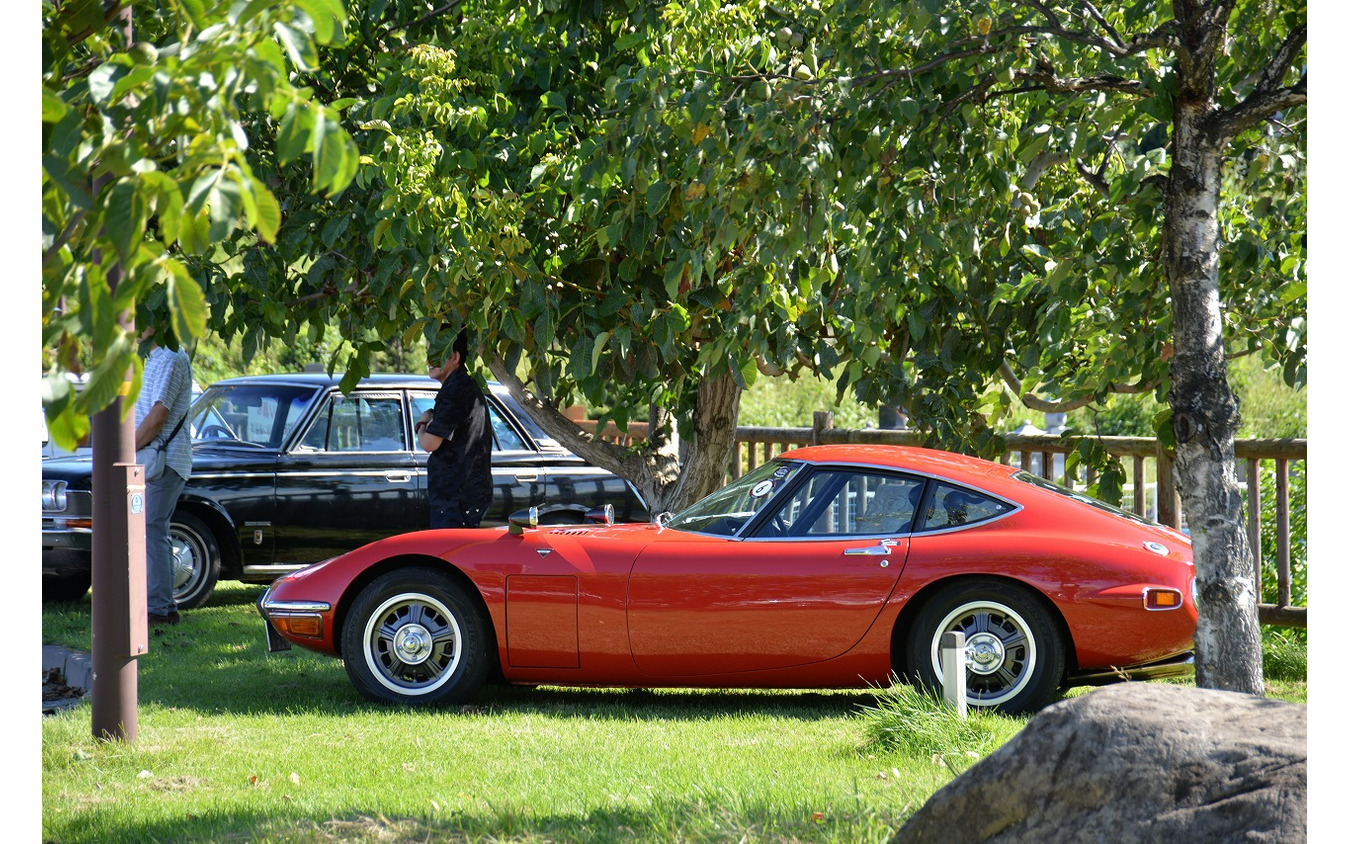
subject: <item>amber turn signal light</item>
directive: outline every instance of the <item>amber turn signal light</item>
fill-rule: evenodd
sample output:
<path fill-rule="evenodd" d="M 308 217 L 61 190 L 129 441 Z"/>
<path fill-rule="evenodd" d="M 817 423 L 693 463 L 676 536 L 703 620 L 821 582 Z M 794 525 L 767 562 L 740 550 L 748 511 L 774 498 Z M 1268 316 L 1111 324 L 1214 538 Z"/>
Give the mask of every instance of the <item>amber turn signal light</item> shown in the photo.
<path fill-rule="evenodd" d="M 1146 588 L 1143 595 L 1145 610 L 1169 610 L 1179 608 L 1182 604 L 1182 595 L 1179 590 L 1164 588 Z"/>
<path fill-rule="evenodd" d="M 270 620 L 278 632 L 307 638 L 322 639 L 322 619 L 318 614 L 312 615 L 305 615 L 291 615 L 273 616 Z"/>

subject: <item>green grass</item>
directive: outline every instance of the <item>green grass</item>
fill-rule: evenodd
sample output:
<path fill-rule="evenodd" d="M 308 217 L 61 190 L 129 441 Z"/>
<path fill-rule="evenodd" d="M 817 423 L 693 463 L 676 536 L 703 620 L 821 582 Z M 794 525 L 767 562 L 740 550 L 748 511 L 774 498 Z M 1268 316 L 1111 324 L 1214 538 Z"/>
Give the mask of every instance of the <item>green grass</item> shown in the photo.
<path fill-rule="evenodd" d="M 473 706 L 427 710 L 370 705 L 356 694 L 339 661 L 300 651 L 268 655 L 253 602 L 260 588 L 228 583 L 205 609 L 184 614 L 183 624 L 151 637 L 150 652 L 138 660 L 138 733 L 134 743 L 93 740 L 88 703 L 42 718 L 42 840 L 51 842 L 236 841 L 885 841 L 932 793 L 1022 728 L 1023 720 L 989 715 L 957 723 L 910 689 L 839 692 L 649 691 L 488 687 Z M 76 605 L 44 607 L 43 642 L 88 650 L 88 598 Z"/>

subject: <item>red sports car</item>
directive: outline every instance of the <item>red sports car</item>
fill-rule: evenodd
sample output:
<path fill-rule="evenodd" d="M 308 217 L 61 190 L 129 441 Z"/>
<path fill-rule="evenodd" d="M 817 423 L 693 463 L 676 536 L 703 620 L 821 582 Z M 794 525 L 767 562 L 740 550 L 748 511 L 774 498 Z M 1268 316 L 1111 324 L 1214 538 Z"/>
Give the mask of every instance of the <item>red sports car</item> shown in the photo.
<path fill-rule="evenodd" d="M 939 643 L 946 632 L 964 633 L 968 703 L 1015 713 L 1044 706 L 1063 687 L 1188 673 L 1196 617 L 1189 538 L 1008 466 L 939 451 L 904 447 L 843 445 L 808 447 L 785 453 L 676 515 L 664 514 L 649 524 L 534 527 L 523 513 L 508 528 L 422 531 L 383 539 L 278 579 L 259 600 L 272 651 L 296 645 L 342 658 L 353 683 L 368 699 L 405 704 L 457 703 L 471 698 L 491 673 L 510 683 L 619 687 L 860 688 L 889 684 L 895 675 L 936 688 L 942 679 Z"/>

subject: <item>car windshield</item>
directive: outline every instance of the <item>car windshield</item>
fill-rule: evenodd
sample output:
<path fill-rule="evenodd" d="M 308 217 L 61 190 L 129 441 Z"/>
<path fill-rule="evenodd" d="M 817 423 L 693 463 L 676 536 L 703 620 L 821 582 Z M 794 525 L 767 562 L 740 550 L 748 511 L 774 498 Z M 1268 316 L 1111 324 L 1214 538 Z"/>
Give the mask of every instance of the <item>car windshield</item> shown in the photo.
<path fill-rule="evenodd" d="M 792 461 L 772 461 L 759 467 L 672 517 L 665 525 L 669 528 L 692 532 L 732 536 L 772 498 L 774 493 L 799 472 L 803 464 Z"/>
<path fill-rule="evenodd" d="M 320 392 L 316 387 L 287 384 L 250 384 L 214 385 L 207 389 L 192 407 L 189 415 L 193 441 L 278 450 Z"/>

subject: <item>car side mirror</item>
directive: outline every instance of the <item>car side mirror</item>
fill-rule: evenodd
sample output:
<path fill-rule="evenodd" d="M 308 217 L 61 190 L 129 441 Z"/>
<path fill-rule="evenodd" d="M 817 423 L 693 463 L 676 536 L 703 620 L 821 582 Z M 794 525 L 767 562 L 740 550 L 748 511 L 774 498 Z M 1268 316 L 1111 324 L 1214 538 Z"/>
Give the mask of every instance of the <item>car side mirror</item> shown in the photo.
<path fill-rule="evenodd" d="M 585 515 L 586 521 L 606 525 L 613 525 L 615 522 L 615 513 L 613 505 L 608 503 L 602 506 L 594 508 L 588 511 Z"/>
<path fill-rule="evenodd" d="M 539 525 L 539 512 L 536 506 L 531 507 L 517 511 L 508 517 L 508 531 L 513 535 L 522 535 L 527 528 L 533 529 Z"/>

